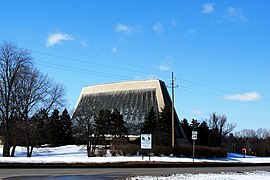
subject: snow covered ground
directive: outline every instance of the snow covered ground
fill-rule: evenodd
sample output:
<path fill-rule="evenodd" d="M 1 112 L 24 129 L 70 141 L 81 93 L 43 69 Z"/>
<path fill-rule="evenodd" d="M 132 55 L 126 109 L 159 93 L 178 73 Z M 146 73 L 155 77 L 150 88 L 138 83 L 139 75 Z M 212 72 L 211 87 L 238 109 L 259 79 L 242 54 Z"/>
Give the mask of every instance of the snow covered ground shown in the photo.
<path fill-rule="evenodd" d="M 256 171 L 254 172 L 234 173 L 230 173 L 210 174 L 177 174 L 165 177 L 161 177 L 143 176 L 137 176 L 130 179 L 133 180 L 173 180 L 177 179 L 186 180 L 218 180 L 216 179 L 223 180 L 258 180 L 256 179 L 265 180 L 269 180 L 270 178 L 270 172 L 260 171 Z"/>
<path fill-rule="evenodd" d="M 51 148 L 47 147 L 41 148 L 34 148 L 33 155 L 30 159 L 26 157 L 26 147 L 17 147 L 16 150 L 15 157 L 0 157 L 0 163 L 3 162 L 8 163 L 8 162 L 12 163 L 16 162 L 17 163 L 99 163 L 120 162 L 143 161 L 149 161 L 148 157 L 144 157 L 144 159 L 140 156 L 113 156 L 107 155 L 107 157 L 94 157 L 88 158 L 86 152 L 85 146 L 67 145 L 69 146 L 64 146 Z M 247 156 L 244 159 L 242 155 L 231 153 L 230 152 L 227 158 L 207 159 L 195 159 L 195 162 L 229 162 L 258 163 L 270 163 L 270 157 L 260 158 L 262 157 Z M 151 161 L 160 162 L 191 162 L 194 160 L 191 158 L 179 158 L 171 156 L 169 157 L 159 157 L 155 156 L 150 158 Z M 2 156 L 2 146 L 0 146 L 0 156 Z"/>
<path fill-rule="evenodd" d="M 34 148 L 33 157 L 29 158 L 26 157 L 26 147 L 17 147 L 16 150 L 15 157 L 0 157 L 0 163 L 101 163 L 120 162 L 143 161 L 149 161 L 148 157 L 143 158 L 140 156 L 133 156 L 129 157 L 121 156 L 110 156 L 108 153 L 107 157 L 94 157 L 88 158 L 87 156 L 85 147 L 81 146 L 69 145 L 70 146 L 65 146 L 50 148 L 46 147 L 42 148 Z M 137 176 L 130 179 L 135 180 L 139 180 L 143 179 L 150 180 L 154 180 L 158 179 L 165 180 L 179 179 L 188 180 L 214 180 L 218 179 L 233 180 L 243 180 L 241 179 L 250 180 L 258 179 L 263 180 L 270 180 L 270 171 L 256 171 L 252 172 L 232 173 L 221 173 L 213 174 L 209 173 L 205 174 L 176 174 L 164 177 L 142 176 Z M 195 162 L 227 162 L 260 163 L 270 163 L 270 157 L 266 158 L 247 156 L 243 159 L 243 155 L 239 154 L 229 153 L 227 158 L 209 159 L 195 159 Z M 161 162 L 191 162 L 194 160 L 190 158 L 165 157 L 158 157 L 154 156 L 156 157 L 151 157 L 150 161 Z M 0 156 L 2 156 L 2 150 L 3 146 L 0 146 Z"/>

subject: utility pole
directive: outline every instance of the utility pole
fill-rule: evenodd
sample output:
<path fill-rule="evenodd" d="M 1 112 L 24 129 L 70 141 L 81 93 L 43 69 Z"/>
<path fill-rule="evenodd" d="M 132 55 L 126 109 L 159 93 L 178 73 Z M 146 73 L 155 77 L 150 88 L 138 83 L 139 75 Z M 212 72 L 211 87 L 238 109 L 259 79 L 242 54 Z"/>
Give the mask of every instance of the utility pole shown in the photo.
<path fill-rule="evenodd" d="M 179 86 L 175 86 L 174 82 L 175 80 L 173 71 L 172 73 L 171 87 L 172 89 L 172 123 L 171 121 L 172 125 L 172 147 L 174 147 L 175 143 L 174 126 L 175 128 L 174 121 L 174 88 L 178 87 Z"/>

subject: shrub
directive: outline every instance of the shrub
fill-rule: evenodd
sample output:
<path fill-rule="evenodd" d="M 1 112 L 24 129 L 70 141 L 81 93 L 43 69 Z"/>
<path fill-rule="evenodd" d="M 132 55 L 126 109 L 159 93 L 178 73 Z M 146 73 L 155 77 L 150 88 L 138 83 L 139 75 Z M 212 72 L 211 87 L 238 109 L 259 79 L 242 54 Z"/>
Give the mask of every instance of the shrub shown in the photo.
<path fill-rule="evenodd" d="M 122 154 L 121 149 L 122 151 L 122 146 L 124 145 L 113 145 L 110 150 L 110 152 L 112 156 L 121 155 Z"/>
<path fill-rule="evenodd" d="M 111 156 L 115 156 L 121 153 L 118 152 L 120 151 L 115 150 L 110 150 Z"/>
<path fill-rule="evenodd" d="M 152 150 L 150 151 L 156 156 L 160 156 L 164 155 L 165 156 L 169 156 L 172 154 L 177 157 L 188 157 L 192 158 L 193 154 L 193 146 L 191 145 L 184 145 L 180 146 L 171 147 L 165 146 L 153 146 Z M 125 145 L 114 145 L 110 151 L 112 156 L 120 155 L 127 156 L 131 156 L 140 154 L 141 155 L 148 156 L 149 154 L 149 150 L 141 150 L 139 145 L 133 144 L 129 144 Z M 223 148 L 213 147 L 201 146 L 197 145 L 195 149 L 195 157 L 198 158 L 226 158 L 227 156 L 227 150 Z M 102 155 L 102 151 L 101 154 L 98 155 Z"/>
<path fill-rule="evenodd" d="M 138 154 L 140 150 L 140 146 L 133 144 L 126 144 L 128 145 L 123 145 L 122 148 L 122 155 L 126 156 L 127 155 L 131 155 L 129 156 L 136 155 Z"/>
<path fill-rule="evenodd" d="M 226 158 L 228 153 L 228 150 L 223 148 L 215 148 L 216 156 L 220 158 Z"/>
<path fill-rule="evenodd" d="M 157 156 L 161 156 L 165 155 L 163 156 L 168 156 L 172 154 L 173 153 L 172 148 L 173 147 L 163 146 L 154 146 L 152 150 L 152 153 L 155 153 L 153 154 Z"/>
<path fill-rule="evenodd" d="M 115 145 L 111 148 L 110 153 L 111 151 L 112 156 L 121 155 L 125 156 L 130 155 L 136 155 L 138 154 L 140 150 L 140 146 L 133 144 L 129 144 L 125 145 Z"/>
<path fill-rule="evenodd" d="M 97 155 L 101 157 L 105 157 L 107 152 L 108 151 L 104 148 L 99 148 L 97 151 Z"/>
<path fill-rule="evenodd" d="M 184 145 L 186 146 L 175 146 L 172 151 L 174 156 L 179 157 L 192 157 L 192 146 L 188 145 Z"/>
<path fill-rule="evenodd" d="M 200 146 L 195 146 L 195 157 L 198 158 L 226 158 L 227 156 L 227 150 L 223 148 L 214 147 Z M 184 145 L 186 146 L 175 146 L 173 149 L 173 155 L 177 157 L 192 157 L 193 155 L 193 146 L 189 145 Z"/>

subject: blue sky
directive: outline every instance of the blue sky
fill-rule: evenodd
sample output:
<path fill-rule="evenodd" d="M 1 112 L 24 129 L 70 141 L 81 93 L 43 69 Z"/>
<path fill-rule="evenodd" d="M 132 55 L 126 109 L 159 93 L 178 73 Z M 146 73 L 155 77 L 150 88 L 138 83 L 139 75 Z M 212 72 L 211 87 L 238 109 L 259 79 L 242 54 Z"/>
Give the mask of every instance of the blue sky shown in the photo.
<path fill-rule="evenodd" d="M 175 91 L 175 106 L 180 118 L 204 120 L 213 112 L 226 115 L 229 122 L 237 124 L 236 131 L 247 129 L 270 128 L 270 85 L 269 81 L 270 73 L 270 38 L 269 33 L 270 5 L 269 1 L 225 0 L 214 1 L 188 0 L 155 1 L 131 0 L 127 1 L 121 0 L 60 0 L 32 1 L 10 0 L 1 2 L 0 11 L 0 39 L 15 42 L 20 47 L 29 49 L 35 59 L 35 64 L 42 72 L 47 74 L 66 87 L 70 111 L 74 108 L 81 90 L 84 86 L 113 82 L 158 78 L 170 84 L 171 71 L 175 73 L 177 87 Z"/>

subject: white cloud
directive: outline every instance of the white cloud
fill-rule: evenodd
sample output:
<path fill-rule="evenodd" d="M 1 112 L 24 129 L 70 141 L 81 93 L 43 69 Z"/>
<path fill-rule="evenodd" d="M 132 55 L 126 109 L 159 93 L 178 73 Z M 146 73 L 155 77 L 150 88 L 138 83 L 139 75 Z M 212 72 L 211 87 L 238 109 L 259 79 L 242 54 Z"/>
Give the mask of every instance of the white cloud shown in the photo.
<path fill-rule="evenodd" d="M 114 30 L 117 32 L 126 33 L 124 34 L 129 34 L 133 32 L 135 32 L 135 28 L 131 26 L 119 23 L 118 24 L 114 26 Z"/>
<path fill-rule="evenodd" d="M 86 41 L 84 40 L 82 40 L 81 43 L 82 46 L 86 47 L 87 45 Z"/>
<path fill-rule="evenodd" d="M 153 30 L 160 33 L 161 32 L 165 31 L 164 30 L 162 23 L 159 22 L 157 23 L 153 26 Z"/>
<path fill-rule="evenodd" d="M 191 112 L 196 115 L 201 115 L 205 113 L 200 109 L 196 109 Z"/>
<path fill-rule="evenodd" d="M 150 79 L 151 80 L 155 79 L 159 79 L 157 75 L 151 74 L 145 79 Z"/>
<path fill-rule="evenodd" d="M 117 47 L 113 47 L 111 50 L 111 52 L 115 53 L 119 50 L 118 49 Z"/>
<path fill-rule="evenodd" d="M 171 56 L 167 56 L 166 58 L 159 67 L 159 70 L 164 71 L 168 71 L 172 68 L 173 64 L 173 58 Z"/>
<path fill-rule="evenodd" d="M 262 98 L 262 97 L 259 93 L 255 92 L 251 92 L 247 93 L 239 94 L 235 94 L 227 95 L 223 96 L 223 99 L 234 101 L 256 101 Z"/>
<path fill-rule="evenodd" d="M 195 36 L 199 33 L 197 31 L 193 29 L 190 29 L 186 31 L 186 35 L 189 36 Z"/>
<path fill-rule="evenodd" d="M 225 13 L 223 17 L 228 20 L 231 21 L 247 21 L 247 18 L 245 17 L 242 9 L 240 9 L 233 7 L 228 7 L 225 11 Z"/>
<path fill-rule="evenodd" d="M 177 20 L 173 19 L 172 19 L 171 23 L 173 27 L 176 27 L 177 25 Z"/>
<path fill-rule="evenodd" d="M 205 3 L 204 5 L 203 3 L 202 10 L 201 12 L 207 14 L 214 12 L 214 3 Z"/>
<path fill-rule="evenodd" d="M 63 33 L 53 33 L 52 35 L 50 32 L 46 40 L 46 45 L 47 47 L 51 47 L 62 42 L 63 41 L 68 41 L 73 40 L 73 37 L 71 35 Z"/>
<path fill-rule="evenodd" d="M 137 76 L 136 79 L 139 80 L 143 80 L 147 79 L 150 80 L 159 79 L 157 75 L 153 74 L 148 74 L 150 75 L 142 76 Z"/>

